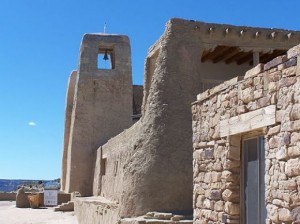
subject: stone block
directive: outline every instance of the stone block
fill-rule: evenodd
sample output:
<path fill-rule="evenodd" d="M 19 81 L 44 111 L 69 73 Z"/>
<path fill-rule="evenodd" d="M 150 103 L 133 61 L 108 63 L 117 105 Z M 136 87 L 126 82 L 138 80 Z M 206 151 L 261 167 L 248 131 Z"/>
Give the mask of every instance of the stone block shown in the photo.
<path fill-rule="evenodd" d="M 251 69 L 246 72 L 244 78 L 245 79 L 255 76 L 263 71 L 264 67 L 264 64 L 258 64 L 258 65 Z"/>
<path fill-rule="evenodd" d="M 269 92 L 273 92 L 277 91 L 278 87 L 278 83 L 276 82 L 271 82 L 269 83 L 267 89 L 268 87 Z"/>
<path fill-rule="evenodd" d="M 278 148 L 280 145 L 280 140 L 281 140 L 278 136 L 274 136 L 270 138 L 269 143 L 269 148 Z"/>
<path fill-rule="evenodd" d="M 227 153 L 227 158 L 233 160 L 239 161 L 240 159 L 240 147 L 238 146 L 230 145 L 228 150 Z"/>
<path fill-rule="evenodd" d="M 292 221 L 295 223 L 300 223 L 300 206 L 299 206 L 295 208 L 290 212 L 290 213 Z"/>
<path fill-rule="evenodd" d="M 238 191 L 234 191 L 230 189 L 227 189 L 223 191 L 222 196 L 223 200 L 233 202 L 239 202 L 239 193 Z"/>
<path fill-rule="evenodd" d="M 217 182 L 221 181 L 221 173 L 219 172 L 212 171 L 211 174 L 211 181 L 213 182 Z"/>
<path fill-rule="evenodd" d="M 287 87 L 292 85 L 296 83 L 297 79 L 296 77 L 284 77 L 286 78 L 282 78 L 278 83 L 278 88 Z"/>
<path fill-rule="evenodd" d="M 288 147 L 288 156 L 292 158 L 299 157 L 300 155 L 300 147 L 297 145 L 298 146 L 294 146 Z"/>
<path fill-rule="evenodd" d="M 300 143 L 300 133 L 298 132 L 293 132 L 291 135 L 291 144 L 294 145 L 296 145 L 299 141 Z"/>
<path fill-rule="evenodd" d="M 292 108 L 290 116 L 290 120 L 292 120 L 292 121 L 300 119 L 300 104 L 294 104 Z"/>
<path fill-rule="evenodd" d="M 290 58 L 289 60 L 285 62 L 285 67 L 288 68 L 294 66 L 298 65 L 297 64 L 297 58 Z"/>
<path fill-rule="evenodd" d="M 239 215 L 240 213 L 240 205 L 236 203 L 228 202 L 226 202 L 225 205 L 225 212 L 229 214 L 230 215 Z"/>
<path fill-rule="evenodd" d="M 291 159 L 287 161 L 286 168 L 285 172 L 289 177 L 298 176 L 300 175 L 300 158 L 295 158 L 297 159 Z"/>
<path fill-rule="evenodd" d="M 218 212 L 223 211 L 224 211 L 224 201 L 220 201 L 222 200 L 215 202 L 214 206 L 214 210 Z"/>
<path fill-rule="evenodd" d="M 266 106 L 270 105 L 270 102 L 271 98 L 268 94 L 268 96 L 263 97 L 257 100 L 256 104 L 258 108 L 266 107 Z"/>
<path fill-rule="evenodd" d="M 267 79 L 268 77 L 269 82 L 276 82 L 280 80 L 282 75 L 282 72 L 280 71 L 276 71 L 272 73 L 268 73 L 267 75 Z"/>
<path fill-rule="evenodd" d="M 205 199 L 205 196 L 203 195 L 199 195 L 197 198 L 196 203 L 196 207 L 199 208 L 203 208 L 203 203 Z"/>
<path fill-rule="evenodd" d="M 278 207 L 272 204 L 269 204 L 266 206 L 267 210 L 268 216 L 271 220 L 272 221 L 276 223 L 278 223 L 279 220 Z"/>
<path fill-rule="evenodd" d="M 283 146 L 279 148 L 276 154 L 276 159 L 280 161 L 281 160 L 286 160 L 288 157 L 287 147 L 285 146 Z"/>
<path fill-rule="evenodd" d="M 245 89 L 240 91 L 240 97 L 239 95 L 240 100 L 241 100 L 246 104 L 250 102 L 254 99 L 254 89 L 253 87 L 249 87 Z"/>
<path fill-rule="evenodd" d="M 267 135 L 274 135 L 280 132 L 280 125 L 276 125 L 278 126 L 271 127 L 268 131 Z"/>
<path fill-rule="evenodd" d="M 300 45 L 298 45 L 292 48 L 287 51 L 287 58 L 289 59 L 296 56 L 300 54 Z"/>
<path fill-rule="evenodd" d="M 287 61 L 287 56 L 285 55 L 281 56 L 279 56 L 268 62 L 264 65 L 264 70 L 269 70 L 271 68 L 278 66 L 278 65 L 283 63 Z"/>
<path fill-rule="evenodd" d="M 289 210 L 286 208 L 281 208 L 279 209 L 278 210 L 279 220 L 284 222 L 288 222 L 292 221 L 291 215 Z"/>
<path fill-rule="evenodd" d="M 214 202 L 206 198 L 207 199 L 204 199 L 203 203 L 203 207 L 204 209 L 208 209 L 212 210 L 214 207 Z"/>
<path fill-rule="evenodd" d="M 297 184 L 294 179 L 289 179 L 291 180 L 279 181 L 279 189 L 282 190 L 289 190 L 294 191 L 292 190 L 297 190 Z"/>
<path fill-rule="evenodd" d="M 282 73 L 283 77 L 287 77 L 296 75 L 296 67 L 294 66 L 292 67 L 290 67 L 283 70 Z"/>

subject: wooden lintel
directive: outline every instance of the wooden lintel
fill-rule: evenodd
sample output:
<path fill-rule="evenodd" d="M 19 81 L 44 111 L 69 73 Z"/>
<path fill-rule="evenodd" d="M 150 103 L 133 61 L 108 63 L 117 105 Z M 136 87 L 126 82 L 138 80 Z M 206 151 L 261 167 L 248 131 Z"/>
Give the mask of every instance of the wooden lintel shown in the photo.
<path fill-rule="evenodd" d="M 240 134 L 271 125 L 275 125 L 276 121 L 275 117 L 276 109 L 275 105 L 271 105 L 266 107 L 237 116 L 224 120 L 220 121 L 220 137 L 230 136 L 231 135 Z"/>

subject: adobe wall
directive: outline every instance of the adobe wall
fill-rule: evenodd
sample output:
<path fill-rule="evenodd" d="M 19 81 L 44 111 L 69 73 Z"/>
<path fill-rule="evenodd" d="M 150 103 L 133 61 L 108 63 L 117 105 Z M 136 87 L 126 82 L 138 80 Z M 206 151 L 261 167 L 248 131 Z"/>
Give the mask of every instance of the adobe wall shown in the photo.
<path fill-rule="evenodd" d="M 289 42 L 283 42 L 277 39 L 255 38 L 252 34 L 256 32 L 256 28 L 248 29 L 249 31 L 246 36 L 242 36 L 238 33 L 246 27 L 238 27 L 189 21 L 177 19 L 173 19 L 168 22 L 164 35 L 150 49 L 145 64 L 144 95 L 141 119 L 126 131 L 113 138 L 98 149 L 94 179 L 94 195 L 100 195 L 110 200 L 118 202 L 121 217 L 139 216 L 151 211 L 182 213 L 192 213 L 193 172 L 192 167 L 192 136 L 190 103 L 196 100 L 196 94 L 202 91 L 203 80 L 208 79 L 221 81 L 245 72 L 250 68 L 250 64 L 228 64 L 221 62 L 213 64 L 209 62 L 201 62 L 202 53 L 206 50 L 215 47 L 219 44 L 239 46 L 243 48 L 263 51 L 273 49 L 277 46 L 287 49 L 294 39 Z M 262 33 L 266 35 L 270 30 L 257 28 Z M 228 34 L 224 34 L 227 26 L 233 31 Z M 207 31 L 212 27 L 216 28 L 213 34 Z M 105 175 L 101 174 L 101 170 L 105 169 Z"/>
<path fill-rule="evenodd" d="M 300 46 L 297 46 L 288 51 L 287 56 L 278 57 L 264 65 L 260 64 L 246 73 L 244 77 L 237 77 L 223 83 L 218 86 L 198 95 L 197 100 L 192 106 L 193 122 L 193 149 L 194 191 L 193 195 L 194 217 L 194 223 L 243 223 L 241 215 L 242 209 L 241 188 L 241 139 L 246 135 L 263 135 L 265 144 L 265 201 L 267 212 L 267 218 L 266 223 L 289 223 L 300 221 L 300 196 L 299 188 L 300 182 L 300 151 L 299 147 L 300 131 Z"/>
<path fill-rule="evenodd" d="M 66 98 L 65 115 L 65 122 L 63 144 L 62 165 L 61 187 L 63 191 L 65 187 L 65 183 L 67 172 L 67 168 L 68 156 L 72 156 L 68 154 L 68 149 L 70 133 L 71 119 L 74 101 L 75 87 L 77 76 L 77 71 L 72 71 L 68 81 Z"/>
<path fill-rule="evenodd" d="M 78 76 L 76 80 L 71 119 L 69 140 L 68 145 L 67 162 L 63 162 L 66 166 L 66 172 L 63 176 L 64 190 L 67 192 L 79 191 L 82 196 L 91 196 L 93 191 L 93 180 L 96 152 L 97 148 L 107 142 L 107 140 L 121 132 L 132 124 L 132 88 L 130 43 L 127 36 L 100 34 L 85 34 L 82 40 L 79 59 Z M 106 69 L 98 68 L 98 54 L 102 51 L 107 51 L 111 52 L 112 64 L 112 69 Z M 64 133 L 68 134 L 68 128 L 66 128 Z M 65 136 L 65 141 L 69 139 Z"/>
<path fill-rule="evenodd" d="M 0 192 L 0 201 L 16 201 L 16 193 L 12 192 Z"/>

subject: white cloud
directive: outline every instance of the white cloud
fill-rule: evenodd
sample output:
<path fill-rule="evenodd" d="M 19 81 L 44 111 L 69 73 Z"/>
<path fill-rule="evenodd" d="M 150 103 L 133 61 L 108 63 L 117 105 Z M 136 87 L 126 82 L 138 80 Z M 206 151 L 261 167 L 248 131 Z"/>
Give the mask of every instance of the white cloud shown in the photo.
<path fill-rule="evenodd" d="M 37 126 L 37 124 L 33 121 L 31 121 L 27 123 L 29 124 L 27 125 L 32 126 Z"/>

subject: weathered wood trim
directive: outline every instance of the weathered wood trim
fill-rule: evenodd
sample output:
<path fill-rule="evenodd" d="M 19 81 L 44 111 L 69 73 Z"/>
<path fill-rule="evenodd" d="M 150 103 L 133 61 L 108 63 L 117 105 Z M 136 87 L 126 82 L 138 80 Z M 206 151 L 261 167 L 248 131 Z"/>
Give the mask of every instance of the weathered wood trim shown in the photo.
<path fill-rule="evenodd" d="M 220 137 L 224 137 L 226 136 L 238 134 L 251 131 L 260 128 L 275 124 L 276 123 L 275 114 L 276 109 L 275 105 L 271 105 L 266 107 L 253 111 L 237 116 L 224 120 L 220 121 Z"/>

